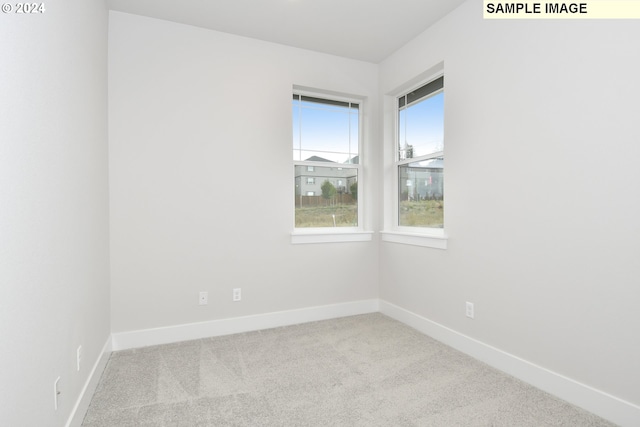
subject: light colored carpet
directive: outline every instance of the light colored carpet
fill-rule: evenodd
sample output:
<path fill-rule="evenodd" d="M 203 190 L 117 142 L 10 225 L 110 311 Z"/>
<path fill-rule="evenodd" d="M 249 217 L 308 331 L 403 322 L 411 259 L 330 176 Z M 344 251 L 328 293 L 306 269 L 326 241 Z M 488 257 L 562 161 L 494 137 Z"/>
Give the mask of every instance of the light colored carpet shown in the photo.
<path fill-rule="evenodd" d="M 112 353 L 83 423 L 84 427 L 157 426 L 518 426 L 613 426 L 602 419 L 551 396 L 448 347 L 382 314 L 370 314 L 241 334 Z"/>

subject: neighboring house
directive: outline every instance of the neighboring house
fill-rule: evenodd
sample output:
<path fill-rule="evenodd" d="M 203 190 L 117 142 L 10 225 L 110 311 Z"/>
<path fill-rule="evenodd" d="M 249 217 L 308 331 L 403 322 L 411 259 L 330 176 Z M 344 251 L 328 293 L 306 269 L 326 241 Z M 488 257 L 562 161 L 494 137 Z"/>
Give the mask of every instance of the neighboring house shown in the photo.
<path fill-rule="evenodd" d="M 440 200 L 443 196 L 443 172 L 444 162 L 442 158 L 429 160 L 427 164 L 423 166 L 410 166 L 414 164 L 407 165 L 407 167 L 400 169 L 399 183 L 401 196 L 402 200 L 418 200 L 433 199 Z"/>
<path fill-rule="evenodd" d="M 351 194 L 350 186 L 357 181 L 357 175 L 356 170 L 348 168 L 343 168 L 339 166 L 340 164 L 317 156 L 313 156 L 305 160 L 316 162 L 327 162 L 327 166 L 320 166 L 300 165 L 295 167 L 295 196 L 321 196 L 322 192 L 321 188 L 323 183 L 328 180 L 336 189 L 338 194 Z M 356 157 L 350 163 L 355 162 Z"/>

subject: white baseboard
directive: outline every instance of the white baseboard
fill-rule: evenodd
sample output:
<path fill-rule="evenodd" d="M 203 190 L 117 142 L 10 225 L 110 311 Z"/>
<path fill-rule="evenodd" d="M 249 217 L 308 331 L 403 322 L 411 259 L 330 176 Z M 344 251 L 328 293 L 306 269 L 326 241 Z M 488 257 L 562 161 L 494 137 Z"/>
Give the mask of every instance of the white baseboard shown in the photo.
<path fill-rule="evenodd" d="M 372 299 L 336 304 L 255 315 L 202 322 L 112 334 L 114 351 L 190 340 L 266 329 L 309 322 L 375 312 L 379 311 L 379 299 Z"/>
<path fill-rule="evenodd" d="M 640 407 L 611 395 L 556 373 L 457 332 L 451 329 L 388 302 L 379 300 L 380 312 L 405 324 L 439 341 L 490 365 L 497 369 L 522 380 L 536 387 L 621 426 L 640 426 Z"/>
<path fill-rule="evenodd" d="M 68 427 L 80 427 L 91 401 L 100 379 L 109 359 L 112 349 L 112 338 L 109 336 L 98 357 L 89 375 L 65 426 Z"/>
<path fill-rule="evenodd" d="M 423 333 L 521 380 L 623 427 L 640 426 L 640 407 L 609 394 L 549 370 L 467 336 L 435 322 L 383 300 L 372 299 L 345 303 L 218 320 L 112 334 L 112 338 L 106 343 L 101 356 L 94 366 L 68 422 L 67 427 L 80 425 L 111 351 L 121 350 L 259 330 L 361 314 L 380 312 L 412 327 Z"/>

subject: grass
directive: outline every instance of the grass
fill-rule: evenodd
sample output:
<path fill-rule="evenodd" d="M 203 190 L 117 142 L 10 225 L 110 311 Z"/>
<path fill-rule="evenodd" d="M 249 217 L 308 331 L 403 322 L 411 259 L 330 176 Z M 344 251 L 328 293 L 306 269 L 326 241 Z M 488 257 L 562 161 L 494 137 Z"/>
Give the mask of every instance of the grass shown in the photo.
<path fill-rule="evenodd" d="M 321 206 L 299 207 L 295 209 L 295 225 L 297 228 L 318 227 L 334 227 L 333 216 L 335 214 L 335 226 L 340 227 L 352 227 L 357 226 L 357 206 L 355 203 L 330 206 Z M 399 216 L 399 223 L 403 226 L 410 226 L 443 228 L 443 201 L 429 200 L 423 201 L 403 201 L 400 203 Z"/>
<path fill-rule="evenodd" d="M 338 227 L 353 227 L 357 226 L 357 204 L 347 204 L 331 206 L 321 206 L 299 207 L 295 208 L 295 226 L 299 228 L 314 227 L 334 227 L 334 222 L 333 215 L 335 215 L 335 225 Z"/>
<path fill-rule="evenodd" d="M 402 226 L 417 226 L 439 228 L 443 228 L 443 218 L 444 212 L 443 205 L 443 201 L 431 200 L 426 200 L 422 201 L 403 201 L 400 203 L 399 214 L 399 224 Z"/>

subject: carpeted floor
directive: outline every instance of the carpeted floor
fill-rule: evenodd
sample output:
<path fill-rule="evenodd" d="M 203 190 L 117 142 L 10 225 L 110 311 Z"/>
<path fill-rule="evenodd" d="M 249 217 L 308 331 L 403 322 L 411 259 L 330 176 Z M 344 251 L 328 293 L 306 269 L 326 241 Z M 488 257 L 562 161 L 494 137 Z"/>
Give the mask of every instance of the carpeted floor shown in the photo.
<path fill-rule="evenodd" d="M 612 424 L 485 365 L 381 314 L 370 314 L 248 333 L 112 353 L 83 423 L 84 427 L 157 426 L 525 426 L 612 426 Z"/>

